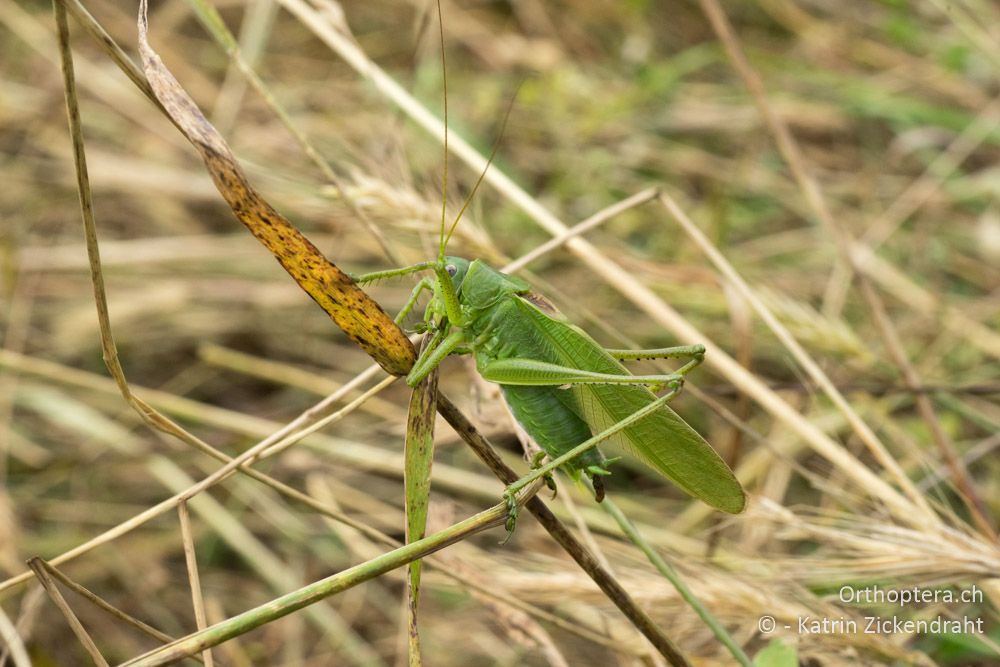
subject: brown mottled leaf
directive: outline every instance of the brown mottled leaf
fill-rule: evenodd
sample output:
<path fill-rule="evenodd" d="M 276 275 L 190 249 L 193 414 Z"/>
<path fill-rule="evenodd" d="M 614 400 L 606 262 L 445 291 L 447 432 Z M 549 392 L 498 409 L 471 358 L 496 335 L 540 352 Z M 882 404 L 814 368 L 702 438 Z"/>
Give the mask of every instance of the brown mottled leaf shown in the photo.
<path fill-rule="evenodd" d="M 388 372 L 397 375 L 406 375 L 416 358 L 413 346 L 388 315 L 351 278 L 332 263 L 294 226 L 268 203 L 249 183 L 230 148 L 165 66 L 148 42 L 147 1 L 141 0 L 138 19 L 139 47 L 144 72 L 156 96 L 167 112 L 200 154 L 216 186 L 237 217 L 270 252 L 303 289 L 327 312 L 337 325 Z"/>

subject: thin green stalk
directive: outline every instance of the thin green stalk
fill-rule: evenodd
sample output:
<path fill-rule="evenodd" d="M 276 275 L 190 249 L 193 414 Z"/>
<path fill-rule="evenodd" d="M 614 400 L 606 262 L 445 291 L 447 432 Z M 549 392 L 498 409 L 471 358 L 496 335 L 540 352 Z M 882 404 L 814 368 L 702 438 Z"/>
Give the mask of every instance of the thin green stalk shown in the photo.
<path fill-rule="evenodd" d="M 638 529 L 613 501 L 606 497 L 599 506 L 616 521 L 627 538 L 642 551 L 653 565 L 674 587 L 680 595 L 698 615 L 713 634 L 730 652 L 736 661 L 744 667 L 753 667 L 753 662 L 721 624 L 693 593 L 673 567 L 663 559 L 650 543 L 642 536 Z M 584 478 L 585 483 L 591 487 L 590 481 Z"/>
<path fill-rule="evenodd" d="M 636 603 L 616 579 L 552 512 L 540 498 L 532 497 L 524 506 L 550 535 L 578 564 L 634 626 L 673 667 L 689 667 L 690 663 L 670 638 Z M 438 411 L 497 477 L 508 484 L 517 480 L 517 474 L 500 459 L 492 445 L 443 394 L 438 393 Z"/>
<path fill-rule="evenodd" d="M 405 457 L 404 480 L 406 511 L 406 542 L 411 543 L 419 540 L 425 536 L 431 486 L 431 469 L 433 465 L 435 412 L 437 393 L 437 374 L 436 370 L 412 390 L 410 402 L 404 453 Z M 422 664 L 418 626 L 418 610 L 422 560 L 415 560 L 409 564 L 409 575 L 407 583 L 408 652 L 410 667 L 418 667 Z"/>
<path fill-rule="evenodd" d="M 423 539 L 411 543 L 287 594 L 262 605 L 126 662 L 120 667 L 150 667 L 169 664 L 235 637 L 336 594 L 396 569 L 481 531 L 501 524 L 506 520 L 507 508 L 506 503 L 501 503 Z M 540 485 L 534 485 L 518 497 L 518 502 L 522 504 L 534 496 Z"/>

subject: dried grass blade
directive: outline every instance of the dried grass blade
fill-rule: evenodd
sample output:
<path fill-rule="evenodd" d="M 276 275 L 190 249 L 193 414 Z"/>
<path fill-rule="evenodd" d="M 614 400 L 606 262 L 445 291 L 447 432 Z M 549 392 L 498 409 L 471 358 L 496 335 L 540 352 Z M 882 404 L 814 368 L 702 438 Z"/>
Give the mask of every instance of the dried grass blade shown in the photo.
<path fill-rule="evenodd" d="M 29 559 L 28 563 L 53 602 L 63 614 L 74 633 L 96 665 L 100 667 L 110 667 L 108 662 L 104 659 L 96 645 L 68 604 L 58 589 L 55 583 L 46 571 L 42 559 L 36 557 Z"/>

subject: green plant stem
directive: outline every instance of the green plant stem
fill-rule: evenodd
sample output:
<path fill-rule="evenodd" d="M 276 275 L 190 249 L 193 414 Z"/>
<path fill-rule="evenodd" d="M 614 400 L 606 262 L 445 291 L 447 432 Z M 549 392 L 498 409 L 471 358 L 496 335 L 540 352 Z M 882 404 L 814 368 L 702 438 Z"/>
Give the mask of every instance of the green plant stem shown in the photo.
<path fill-rule="evenodd" d="M 122 664 L 121 667 L 150 667 L 169 664 L 235 637 L 352 587 L 396 569 L 481 531 L 504 523 L 507 515 L 506 503 L 501 503 L 423 539 L 408 544 L 285 595 L 164 646 Z M 535 485 L 517 499 L 522 503 L 537 492 L 539 485 Z"/>
<path fill-rule="evenodd" d="M 577 563 L 629 620 L 651 643 L 660 654 L 674 667 L 690 667 L 690 663 L 675 644 L 664 632 L 636 603 L 620 584 L 552 512 L 541 499 L 533 496 L 524 506 L 556 541 Z M 517 474 L 498 457 L 492 445 L 443 394 L 438 393 L 438 411 L 500 480 L 508 484 L 518 480 Z"/>
<path fill-rule="evenodd" d="M 642 535 L 637 528 L 613 501 L 606 497 L 599 506 L 616 521 L 627 538 L 642 551 L 653 565 L 674 587 L 680 595 L 698 615 L 713 634 L 730 652 L 736 661 L 744 667 L 753 667 L 752 661 L 722 625 L 692 592 L 674 568 L 666 562 L 647 540 Z M 589 480 L 584 481 L 590 486 Z"/>

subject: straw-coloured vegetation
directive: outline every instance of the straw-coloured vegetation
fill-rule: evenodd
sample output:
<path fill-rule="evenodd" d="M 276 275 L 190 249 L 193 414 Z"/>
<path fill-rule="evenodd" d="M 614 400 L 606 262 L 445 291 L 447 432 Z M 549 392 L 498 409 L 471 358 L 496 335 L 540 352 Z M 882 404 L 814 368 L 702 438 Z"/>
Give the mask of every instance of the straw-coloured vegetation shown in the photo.
<path fill-rule="evenodd" d="M 1000 457 L 1000 269 L 1000 9 L 977 0 L 903 2 L 459 3 L 431 3 L 164 0 L 149 7 L 147 47 L 133 2 L 0 3 L 0 166 L 0 323 L 0 665 L 161 664 L 184 658 L 220 665 L 536 664 L 541 665 L 988 665 L 1000 660 Z M 347 277 L 437 259 L 441 236 L 445 82 L 450 133 L 445 221 L 450 225 L 483 175 L 447 246 L 447 255 L 481 259 L 524 279 L 607 348 L 707 347 L 672 405 L 733 468 L 749 499 L 746 511 L 730 516 L 686 495 L 628 452 L 601 478 L 607 499 L 558 472 L 556 497 L 539 481 L 519 491 L 517 530 L 504 546 L 505 485 L 526 474 L 536 448 L 471 362 L 450 358 L 438 368 L 438 399 L 400 381 L 417 354 L 391 321 L 416 282 L 407 276 L 357 286 Z M 629 365 L 637 375 L 663 377 L 685 362 L 648 360 Z M 424 298 L 403 325 L 409 334 L 420 327 Z M 429 499 L 420 476 L 434 445 Z"/>

